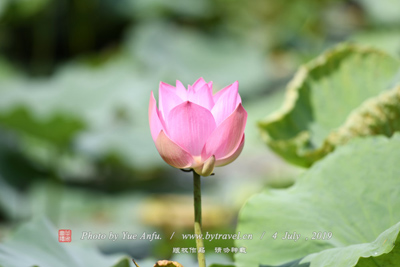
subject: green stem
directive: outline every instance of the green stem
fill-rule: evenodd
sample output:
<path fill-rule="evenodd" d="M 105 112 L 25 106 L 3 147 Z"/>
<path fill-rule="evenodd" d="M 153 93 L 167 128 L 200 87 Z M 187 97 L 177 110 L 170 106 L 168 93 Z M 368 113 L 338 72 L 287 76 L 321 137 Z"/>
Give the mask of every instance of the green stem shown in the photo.
<path fill-rule="evenodd" d="M 194 228 L 196 239 L 197 255 L 199 266 L 200 267 L 206 267 L 205 258 L 205 256 L 203 252 L 199 252 L 200 248 L 204 248 L 204 246 L 202 236 L 202 231 L 201 198 L 201 179 L 200 175 L 193 171 L 194 187 L 194 218 L 195 216 Z"/>
<path fill-rule="evenodd" d="M 136 267 L 140 267 L 133 258 L 132 259 L 132 260 Z"/>

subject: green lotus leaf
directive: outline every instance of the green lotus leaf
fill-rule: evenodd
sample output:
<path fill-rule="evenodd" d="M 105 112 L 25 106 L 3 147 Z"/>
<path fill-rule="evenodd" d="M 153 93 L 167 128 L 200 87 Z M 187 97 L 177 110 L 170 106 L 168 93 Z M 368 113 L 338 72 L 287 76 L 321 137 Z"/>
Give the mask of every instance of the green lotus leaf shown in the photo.
<path fill-rule="evenodd" d="M 236 247 L 246 247 L 246 253 L 235 254 L 237 267 L 255 267 L 281 264 L 305 257 L 300 263 L 310 262 L 310 266 L 354 266 L 359 261 L 358 266 L 371 266 L 366 263 L 380 260 L 388 262 L 395 261 L 398 265 L 378 265 L 382 266 L 400 266 L 397 243 L 400 226 L 400 184 L 398 162 L 400 155 L 400 134 L 396 134 L 389 138 L 381 136 L 354 139 L 346 145 L 339 147 L 323 160 L 317 163 L 299 177 L 294 185 L 287 189 L 269 189 L 250 198 L 240 212 L 237 230 L 244 234 L 253 234 L 253 240 L 237 240 Z"/>
<path fill-rule="evenodd" d="M 354 137 L 383 134 L 389 136 L 400 129 L 400 91 L 397 74 L 400 66 L 399 62 L 382 52 L 369 48 L 363 48 L 355 45 L 343 44 L 301 67 L 288 87 L 286 98 L 282 108 L 278 111 L 259 123 L 262 137 L 271 148 L 289 162 L 302 166 L 308 167 L 332 151 L 338 146 L 344 144 Z"/>
<path fill-rule="evenodd" d="M 381 233 L 375 241 L 369 243 L 365 243 L 347 246 L 348 247 L 335 248 L 329 249 L 318 253 L 312 254 L 304 258 L 302 262 L 311 262 L 311 267 L 324 266 L 356 266 L 360 267 L 379 266 L 397 266 L 400 262 L 400 236 L 398 235 L 400 230 L 400 222 Z"/>

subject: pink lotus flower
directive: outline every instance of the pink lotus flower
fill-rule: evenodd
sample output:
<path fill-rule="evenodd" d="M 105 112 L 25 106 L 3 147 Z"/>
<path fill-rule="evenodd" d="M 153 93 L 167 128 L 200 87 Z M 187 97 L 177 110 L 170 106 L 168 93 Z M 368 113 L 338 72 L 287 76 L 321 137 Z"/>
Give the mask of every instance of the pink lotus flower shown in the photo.
<path fill-rule="evenodd" d="M 156 101 L 152 91 L 149 106 L 149 118 L 151 133 L 157 149 L 163 159 L 171 166 L 182 169 L 190 168 L 202 176 L 209 176 L 213 171 L 215 166 L 222 166 L 230 163 L 238 157 L 242 150 L 244 143 L 244 131 L 247 118 L 247 113 L 241 103 L 241 99 L 238 93 L 238 85 L 237 81 L 213 95 L 212 88 L 212 82 L 206 83 L 202 77 L 191 86 L 189 85 L 187 91 L 180 81 L 176 81 L 176 87 L 161 82 L 159 88 L 159 109 L 157 109 Z"/>

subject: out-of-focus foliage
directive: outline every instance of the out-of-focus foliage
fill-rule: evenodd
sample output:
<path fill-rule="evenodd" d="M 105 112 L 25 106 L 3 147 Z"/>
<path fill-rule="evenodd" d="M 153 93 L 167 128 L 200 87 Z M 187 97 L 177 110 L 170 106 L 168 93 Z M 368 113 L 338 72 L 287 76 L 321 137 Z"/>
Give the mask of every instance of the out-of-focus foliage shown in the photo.
<path fill-rule="evenodd" d="M 355 0 L 365 9 L 366 13 L 374 24 L 393 25 L 400 25 L 400 14 L 399 3 L 394 0 L 383 0 L 378 2 L 371 0 Z"/>
<path fill-rule="evenodd" d="M 229 214 L 223 224 L 218 216 L 210 218 L 210 231 L 234 231 L 234 222 L 229 221 L 249 195 L 272 183 L 277 187 L 286 187 L 292 183 L 291 174 L 296 171 L 267 150 L 261 143 L 256 126 L 256 121 L 281 103 L 283 88 L 298 67 L 339 42 L 347 40 L 381 49 L 398 58 L 400 54 L 398 2 L 394 0 L 379 1 L 379 5 L 372 0 L 248 1 L 207 0 L 195 1 L 173 0 L 5 0 L 0 2 L 0 224 L 7 233 L 11 225 L 36 213 L 47 214 L 57 226 L 65 221 L 76 227 L 76 231 L 90 230 L 99 215 L 99 221 L 110 216 L 120 218 L 131 202 L 148 204 L 146 197 L 126 198 L 122 192 L 134 195 L 156 194 L 148 199 L 159 200 L 158 207 L 166 203 L 160 193 L 191 193 L 191 182 L 186 175 L 169 168 L 160 158 L 155 148 L 148 129 L 147 108 L 151 89 L 156 92 L 160 81 L 174 83 L 177 78 L 185 84 L 191 83 L 201 76 L 214 82 L 214 89 L 218 90 L 238 79 L 245 109 L 249 111 L 249 122 L 246 132 L 246 144 L 241 157 L 229 167 L 217 169 L 215 178 L 204 179 L 205 200 L 210 195 L 217 196 L 217 201 Z M 152 256 L 166 258 L 172 256 L 171 246 L 188 246 L 185 242 L 164 240 L 156 245 L 142 244 L 131 247 L 126 243 L 103 246 L 96 243 L 106 252 L 124 251 L 134 256 Z M 142 229 L 143 222 L 162 230 L 182 227 L 167 220 L 159 220 L 147 209 L 145 222 L 130 221 L 121 226 L 114 219 L 98 226 L 97 230 L 124 227 L 130 222 L 135 229 Z M 193 254 L 173 259 L 187 267 L 195 264 Z M 215 262 L 230 262 L 233 254 L 221 255 Z M 179 205 L 176 213 L 187 214 L 187 208 Z M 137 259 L 145 265 L 157 262 Z M 70 214 L 76 221 L 68 221 L 65 214 Z M 95 205 L 96 200 L 110 205 Z M 80 193 L 75 195 L 75 187 L 79 187 Z M 213 257 L 215 253 L 207 253 L 207 258 Z M 121 215 L 112 215 L 111 209 Z"/>
<path fill-rule="evenodd" d="M 214 81 L 215 88 L 219 89 L 235 80 L 240 80 L 241 93 L 245 99 L 255 99 L 268 90 L 281 87 L 281 82 L 291 75 L 298 63 L 319 53 L 331 44 L 355 36 L 354 40 L 361 42 L 368 37 L 359 37 L 358 31 L 362 30 L 364 36 L 368 36 L 370 27 L 378 37 L 372 37 L 370 43 L 390 50 L 395 54 L 398 49 L 396 37 L 381 39 L 380 34 L 396 27 L 396 20 L 386 25 L 382 32 L 376 20 L 372 19 L 368 1 L 353 2 L 328 0 L 299 2 L 287 1 L 258 1 L 252 2 L 198 1 L 194 4 L 183 1 L 100 1 L 36 0 L 32 1 L 4 1 L 2 8 L 0 29 L 2 33 L 0 45 L 1 58 L 0 71 L 1 86 L 0 115 L 6 121 L 13 120 L 13 125 L 5 124 L 4 128 L 17 134 L 16 144 L 34 166 L 67 179 L 89 181 L 98 175 L 97 168 L 106 165 L 117 175 L 121 175 L 119 169 L 124 166 L 124 173 L 154 175 L 158 174 L 152 166 L 163 166 L 147 137 L 147 118 L 143 114 L 150 90 L 156 90 L 158 81 L 162 80 L 172 83 L 178 78 L 188 84 L 200 76 Z M 46 122 L 52 122 L 52 130 L 42 129 Z M 15 122 L 12 116 L 22 112 L 26 113 Z M 64 139 L 62 148 L 51 140 Z M 25 77 L 20 71 L 43 78 Z M 46 134 L 45 138 L 37 138 L 38 131 Z M 80 126 L 71 132 L 73 125 Z M 50 77 L 42 75 L 52 73 Z M 16 123 L 25 127 L 16 127 Z"/>
<path fill-rule="evenodd" d="M 113 267 L 130 267 L 130 259 L 123 256 L 105 256 L 92 248 L 82 248 L 74 246 L 70 246 L 63 243 L 58 243 L 57 232 L 58 232 L 50 222 L 44 219 L 38 219 L 28 224 L 23 226 L 13 235 L 12 239 L 7 240 L 4 244 L 0 244 L 0 266 L 9 267 L 31 266 L 44 267 L 56 266 L 65 267 L 75 266 L 78 267 L 96 266 Z"/>

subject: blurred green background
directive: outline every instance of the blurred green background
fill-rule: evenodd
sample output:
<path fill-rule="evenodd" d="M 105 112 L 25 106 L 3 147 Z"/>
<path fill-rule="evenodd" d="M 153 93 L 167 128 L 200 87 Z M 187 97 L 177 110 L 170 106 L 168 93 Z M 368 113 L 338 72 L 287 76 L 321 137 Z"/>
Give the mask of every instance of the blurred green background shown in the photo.
<path fill-rule="evenodd" d="M 215 92 L 238 80 L 240 93 L 249 116 L 246 131 L 246 144 L 241 156 L 232 164 L 215 170 L 216 175 L 203 179 L 203 232 L 234 233 L 237 213 L 247 197 L 267 186 L 284 187 L 290 185 L 295 174 L 302 171 L 284 162 L 267 149 L 259 137 L 255 123 L 280 107 L 286 85 L 298 67 L 339 42 L 349 41 L 377 47 L 396 57 L 400 56 L 400 3 L 396 0 L 355 0 L 351 1 L 325 0 L 290 1 L 257 0 L 253 1 L 202 0 L 196 1 L 168 0 L 0 0 L 0 241 L 7 238 L 15 227 L 33 217 L 45 215 L 59 228 L 72 229 L 74 241 L 97 247 L 105 254 L 121 252 L 139 259 L 159 259 L 173 257 L 186 266 L 193 264 L 196 255 L 174 256 L 171 247 L 194 247 L 196 243 L 182 240 L 180 233 L 193 233 L 192 176 L 170 167 L 159 156 L 149 132 L 147 110 L 151 90 L 157 92 L 160 80 L 174 85 L 177 79 L 187 85 L 202 77 L 207 81 L 213 81 Z M 143 233 L 157 231 L 165 239 L 153 241 L 78 241 L 81 231 Z M 209 262 L 230 262 L 233 254 L 214 254 L 214 247 L 232 247 L 234 242 L 213 242 L 207 244 Z M 172 232 L 176 232 L 174 239 L 168 240 Z"/>

